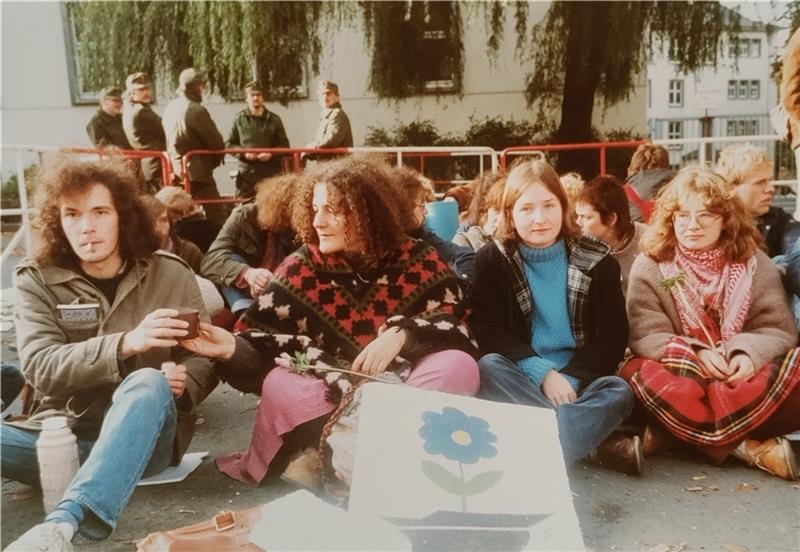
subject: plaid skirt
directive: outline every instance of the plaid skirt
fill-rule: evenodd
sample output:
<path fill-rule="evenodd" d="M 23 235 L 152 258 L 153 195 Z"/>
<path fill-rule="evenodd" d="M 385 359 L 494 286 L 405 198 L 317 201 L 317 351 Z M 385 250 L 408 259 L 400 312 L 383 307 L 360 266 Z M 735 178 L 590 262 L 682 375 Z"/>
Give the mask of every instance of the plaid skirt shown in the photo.
<path fill-rule="evenodd" d="M 800 381 L 800 348 L 791 349 L 785 356 L 776 358 L 762 366 L 751 379 L 734 381 L 730 383 L 703 376 L 698 358 L 692 347 L 679 337 L 675 337 L 670 342 L 661 361 L 634 357 L 626 362 L 618 374 L 627 380 L 638 398 L 651 416 L 676 437 L 686 442 L 702 446 L 721 446 L 741 440 L 770 417 Z"/>

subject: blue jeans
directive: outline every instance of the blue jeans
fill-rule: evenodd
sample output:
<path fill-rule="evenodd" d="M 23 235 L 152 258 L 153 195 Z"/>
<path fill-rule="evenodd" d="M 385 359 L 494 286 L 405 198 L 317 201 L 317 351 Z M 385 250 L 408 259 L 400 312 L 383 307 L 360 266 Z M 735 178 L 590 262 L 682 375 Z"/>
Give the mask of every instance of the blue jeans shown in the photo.
<path fill-rule="evenodd" d="M 135 371 L 125 378 L 116 390 L 96 440 L 78 440 L 79 452 L 82 465 L 65 493 L 62 503 L 69 501 L 79 504 L 85 515 L 79 532 L 89 539 L 98 540 L 108 537 L 141 478 L 158 473 L 168 467 L 172 459 L 177 417 L 175 404 L 169 384 L 161 372 L 150 367 Z M 2 424 L 0 461 L 2 459 L 2 476 L 35 486 L 40 485 L 36 449 L 37 432 Z"/>
<path fill-rule="evenodd" d="M 577 401 L 555 408 L 562 451 L 566 462 L 574 462 L 589 455 L 601 442 L 613 432 L 630 413 L 634 404 L 634 395 L 628 384 L 621 378 L 614 376 L 605 376 L 597 379 L 579 392 Z M 516 363 L 499 354 L 487 354 L 479 360 L 481 387 L 477 397 L 500 402 L 547 408 L 554 408 L 542 391 L 517 367 Z"/>
<path fill-rule="evenodd" d="M 250 293 L 249 288 L 239 288 L 235 286 L 226 286 L 222 285 L 221 290 L 222 294 L 226 301 L 231 311 L 236 314 L 247 309 L 254 301 Z M 230 255 L 230 259 L 243 263 L 247 263 L 246 259 L 242 256 L 234 253 Z"/>

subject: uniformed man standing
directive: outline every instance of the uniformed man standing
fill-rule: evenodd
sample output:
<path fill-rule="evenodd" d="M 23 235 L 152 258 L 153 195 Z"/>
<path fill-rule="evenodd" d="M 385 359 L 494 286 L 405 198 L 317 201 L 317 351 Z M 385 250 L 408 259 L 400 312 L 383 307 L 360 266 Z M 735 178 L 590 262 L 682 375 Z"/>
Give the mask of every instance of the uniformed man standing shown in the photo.
<path fill-rule="evenodd" d="M 114 146 L 124 149 L 131 149 L 131 146 L 125 134 L 122 124 L 122 96 L 120 88 L 115 86 L 110 86 L 102 89 L 99 108 L 86 127 L 87 133 L 94 146 L 99 148 L 103 147 Z"/>
<path fill-rule="evenodd" d="M 132 147 L 137 150 L 160 151 L 166 151 L 166 140 L 161 118 L 150 106 L 152 100 L 151 83 L 146 73 L 138 72 L 128 76 L 126 80 L 126 96 L 123 107 L 122 116 L 122 123 L 125 134 Z M 161 159 L 154 157 L 142 159 L 141 166 L 147 193 L 155 194 L 163 185 Z"/>
<path fill-rule="evenodd" d="M 319 86 L 319 102 L 322 109 L 320 116 L 320 122 L 313 142 L 309 143 L 306 147 L 311 148 L 341 148 L 352 147 L 354 142 L 349 119 L 341 106 L 338 85 L 328 80 L 322 80 Z"/>

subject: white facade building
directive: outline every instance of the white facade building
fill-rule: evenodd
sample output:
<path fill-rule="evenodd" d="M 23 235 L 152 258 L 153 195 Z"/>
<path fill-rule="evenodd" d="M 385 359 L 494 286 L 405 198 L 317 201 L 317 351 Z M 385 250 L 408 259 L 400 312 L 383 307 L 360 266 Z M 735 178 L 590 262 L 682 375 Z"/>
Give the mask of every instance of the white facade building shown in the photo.
<path fill-rule="evenodd" d="M 479 10 L 473 13 L 474 20 L 463 23 L 464 58 L 463 95 L 419 96 L 400 101 L 380 100 L 368 88 L 369 55 L 364 46 L 362 31 L 357 27 L 343 27 L 325 45 L 319 75 L 311 75 L 308 84 L 309 98 L 290 102 L 287 107 L 268 101 L 268 107 L 282 118 L 291 144 L 300 148 L 312 139 L 318 122 L 319 107 L 314 94 L 318 80 L 324 78 L 337 82 L 340 87 L 343 107 L 350 117 L 356 145 L 361 145 L 369 126 L 389 128 L 397 124 L 427 119 L 433 120 L 440 133 L 463 132 L 470 126 L 470 118 L 500 117 L 521 120 L 535 116 L 525 104 L 525 74 L 531 71 L 531 62 L 521 62 L 514 57 L 514 21 L 509 13 L 505 38 L 495 61 L 490 60 L 486 50 L 485 22 Z M 48 146 L 91 146 L 84 128 L 97 106 L 75 103 L 71 89 L 70 41 L 65 39 L 65 33 L 64 10 L 59 2 L 2 2 L 0 6 L 2 13 L 2 144 L 30 144 Z M 637 79 L 643 84 L 633 92 L 630 101 L 603 110 L 600 102 L 595 112 L 595 126 L 602 130 L 629 128 L 638 133 L 645 133 L 644 79 Z M 244 105 L 211 97 L 205 102 L 222 135 L 226 137 L 233 117 Z M 548 3 L 531 3 L 529 25 L 539 21 L 547 11 Z M 176 83 L 159 98 L 153 109 L 161 113 Z M 223 193 L 229 181 L 225 174 L 228 168 L 219 169 L 217 180 Z M 6 149 L 3 164 L 6 176 L 9 168 Z"/>
<path fill-rule="evenodd" d="M 767 28 L 764 24 L 751 21 L 743 17 L 737 42 L 726 37 L 719 46 L 717 67 L 712 65 L 693 73 L 681 73 L 669 58 L 669 45 L 665 44 L 662 52 L 656 51 L 647 68 L 647 106 L 646 110 L 648 133 L 652 139 L 698 138 L 704 136 L 718 137 L 773 134 L 769 119 L 769 110 L 778 102 L 778 90 L 772 75 L 772 63 L 779 57 L 787 37 L 786 29 Z M 670 149 L 671 162 L 678 166 L 697 159 L 697 146 L 672 145 Z M 738 47 L 738 58 L 734 55 Z"/>

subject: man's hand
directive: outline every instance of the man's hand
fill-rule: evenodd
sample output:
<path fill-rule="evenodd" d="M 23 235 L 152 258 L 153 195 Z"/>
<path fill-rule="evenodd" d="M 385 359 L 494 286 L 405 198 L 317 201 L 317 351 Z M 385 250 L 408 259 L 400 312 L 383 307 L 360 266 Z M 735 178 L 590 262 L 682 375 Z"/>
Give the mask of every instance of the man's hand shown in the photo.
<path fill-rule="evenodd" d="M 262 268 L 246 268 L 243 274 L 243 277 L 250 289 L 251 295 L 254 298 L 258 296 L 266 287 L 274 275 L 269 270 Z"/>
<path fill-rule="evenodd" d="M 400 352 L 405 342 L 406 336 L 405 331 L 397 327 L 393 327 L 383 333 L 367 345 L 356 358 L 351 367 L 353 371 L 360 372 L 369 375 L 375 375 L 384 372 L 390 363 Z"/>
<path fill-rule="evenodd" d="M 577 394 L 566 378 L 556 370 L 550 370 L 546 375 L 542 383 L 542 390 L 544 394 L 551 402 L 555 407 L 574 402 L 577 398 Z"/>
<path fill-rule="evenodd" d="M 249 152 L 244 154 L 245 159 L 252 161 L 255 161 L 257 158 L 257 154 L 255 153 Z"/>
<path fill-rule="evenodd" d="M 197 338 L 181 341 L 181 346 L 192 352 L 201 356 L 226 360 L 231 358 L 235 352 L 236 342 L 234 335 L 224 329 L 207 323 L 201 322 L 199 326 L 199 334 Z"/>
<path fill-rule="evenodd" d="M 756 373 L 756 369 L 751 358 L 745 353 L 737 353 L 730 359 L 729 368 L 731 370 L 731 374 L 727 379 L 728 382 L 732 382 L 740 379 L 747 380 L 751 379 Z"/>
<path fill-rule="evenodd" d="M 264 152 L 262 153 L 258 153 L 257 156 L 257 160 L 263 162 L 269 161 L 272 158 L 272 154 L 268 152 Z"/>
<path fill-rule="evenodd" d="M 164 362 L 161 366 L 161 370 L 170 386 L 173 394 L 176 397 L 180 397 L 185 390 L 187 377 L 187 370 L 184 365 L 173 362 Z"/>
<path fill-rule="evenodd" d="M 702 349 L 697 353 L 697 355 L 705 376 L 719 380 L 726 380 L 732 373 L 724 357 L 714 350 Z"/>
<path fill-rule="evenodd" d="M 179 342 L 175 339 L 187 335 L 188 322 L 173 318 L 179 314 L 179 310 L 171 309 L 157 309 L 146 316 L 135 329 L 124 334 L 122 341 L 121 352 L 123 359 L 146 352 L 153 348 L 164 348 L 176 346 Z"/>

